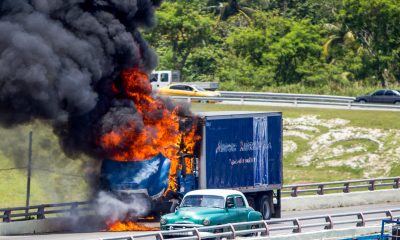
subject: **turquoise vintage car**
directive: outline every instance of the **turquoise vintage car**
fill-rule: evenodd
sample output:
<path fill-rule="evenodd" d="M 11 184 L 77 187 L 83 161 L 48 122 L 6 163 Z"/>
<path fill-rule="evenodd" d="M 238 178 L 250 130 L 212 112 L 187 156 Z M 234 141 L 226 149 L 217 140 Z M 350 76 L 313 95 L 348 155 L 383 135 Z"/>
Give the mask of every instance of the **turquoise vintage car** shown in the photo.
<path fill-rule="evenodd" d="M 192 191 L 186 194 L 176 212 L 164 215 L 160 221 L 160 230 L 176 230 L 180 229 L 225 224 L 230 223 L 262 220 L 262 214 L 250 207 L 245 197 L 241 192 L 233 190 L 209 189 L 205 190 L 198 190 Z"/>

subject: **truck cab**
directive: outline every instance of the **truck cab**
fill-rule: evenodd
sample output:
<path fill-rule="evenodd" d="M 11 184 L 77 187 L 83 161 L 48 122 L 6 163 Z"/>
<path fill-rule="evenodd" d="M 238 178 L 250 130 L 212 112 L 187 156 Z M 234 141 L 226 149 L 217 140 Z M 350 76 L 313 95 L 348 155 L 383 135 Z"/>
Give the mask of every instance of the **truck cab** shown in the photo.
<path fill-rule="evenodd" d="M 174 82 L 180 82 L 180 71 L 174 70 L 163 70 L 161 71 L 153 71 L 150 76 L 150 82 L 154 90 L 155 89 L 165 87 Z"/>
<path fill-rule="evenodd" d="M 176 70 L 160 70 L 158 71 L 153 71 L 150 75 L 150 79 L 149 79 L 152 86 L 153 90 L 165 87 L 173 83 L 178 83 L 183 82 L 181 78 L 181 74 L 180 71 Z M 202 88 L 206 90 L 214 91 L 218 88 L 219 84 L 218 82 L 209 82 L 198 81 L 194 82 L 184 82 L 189 85 L 194 85 Z"/>

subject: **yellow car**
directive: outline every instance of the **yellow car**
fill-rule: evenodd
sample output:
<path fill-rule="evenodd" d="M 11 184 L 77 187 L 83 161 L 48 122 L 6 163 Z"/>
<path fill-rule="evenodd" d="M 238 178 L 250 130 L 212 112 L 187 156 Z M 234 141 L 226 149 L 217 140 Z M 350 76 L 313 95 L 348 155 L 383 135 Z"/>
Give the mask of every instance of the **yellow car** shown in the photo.
<path fill-rule="evenodd" d="M 162 95 L 175 96 L 179 96 L 198 97 L 220 97 L 221 95 L 219 92 L 215 91 L 208 91 L 198 86 L 185 84 L 174 84 L 166 87 L 164 87 L 157 89 L 158 93 Z M 210 102 L 215 102 L 215 100 L 210 100 L 212 101 L 207 101 Z"/>

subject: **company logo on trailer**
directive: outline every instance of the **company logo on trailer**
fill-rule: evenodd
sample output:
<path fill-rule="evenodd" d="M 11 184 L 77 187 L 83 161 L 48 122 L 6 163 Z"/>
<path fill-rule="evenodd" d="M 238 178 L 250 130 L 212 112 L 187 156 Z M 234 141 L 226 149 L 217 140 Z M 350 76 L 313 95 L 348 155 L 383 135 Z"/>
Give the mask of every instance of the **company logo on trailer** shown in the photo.
<path fill-rule="evenodd" d="M 261 142 L 260 141 L 256 142 L 250 141 L 252 142 L 246 142 L 240 141 L 240 152 L 249 151 L 256 151 L 256 150 L 272 148 L 271 143 Z"/>
<path fill-rule="evenodd" d="M 216 153 L 235 152 L 237 151 L 237 145 L 234 143 L 222 143 L 220 140 L 220 143 L 219 141 L 216 149 Z"/>

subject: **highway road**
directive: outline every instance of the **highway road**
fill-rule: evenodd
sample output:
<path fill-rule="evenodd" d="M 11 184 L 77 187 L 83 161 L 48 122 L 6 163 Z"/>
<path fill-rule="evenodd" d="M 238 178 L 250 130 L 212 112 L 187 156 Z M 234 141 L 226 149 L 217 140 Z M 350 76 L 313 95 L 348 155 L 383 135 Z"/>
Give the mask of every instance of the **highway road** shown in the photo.
<path fill-rule="evenodd" d="M 94 231 L 96 232 L 74 233 L 58 233 L 42 235 L 16 236 L 0 236 L 0 240 L 25 240 L 29 239 L 40 240 L 56 239 L 63 240 L 86 240 L 103 239 L 109 237 L 127 236 L 134 235 L 142 234 L 145 232 L 112 232 Z M 359 212 L 379 210 L 386 210 L 391 209 L 400 208 L 400 203 L 390 203 L 386 204 L 368 205 L 353 207 L 337 208 L 331 209 L 311 210 L 303 211 L 287 212 L 283 212 L 282 218 L 295 218 L 309 216 L 313 216 L 331 214 L 341 213 L 348 212 Z M 147 226 L 154 227 L 158 225 L 158 223 L 146 223 Z M 139 238 L 142 239 L 154 239 L 156 238 L 147 237 L 145 238 Z M 345 225 L 343 227 L 350 227 L 353 225 Z M 317 228 L 312 230 L 318 230 Z"/>

